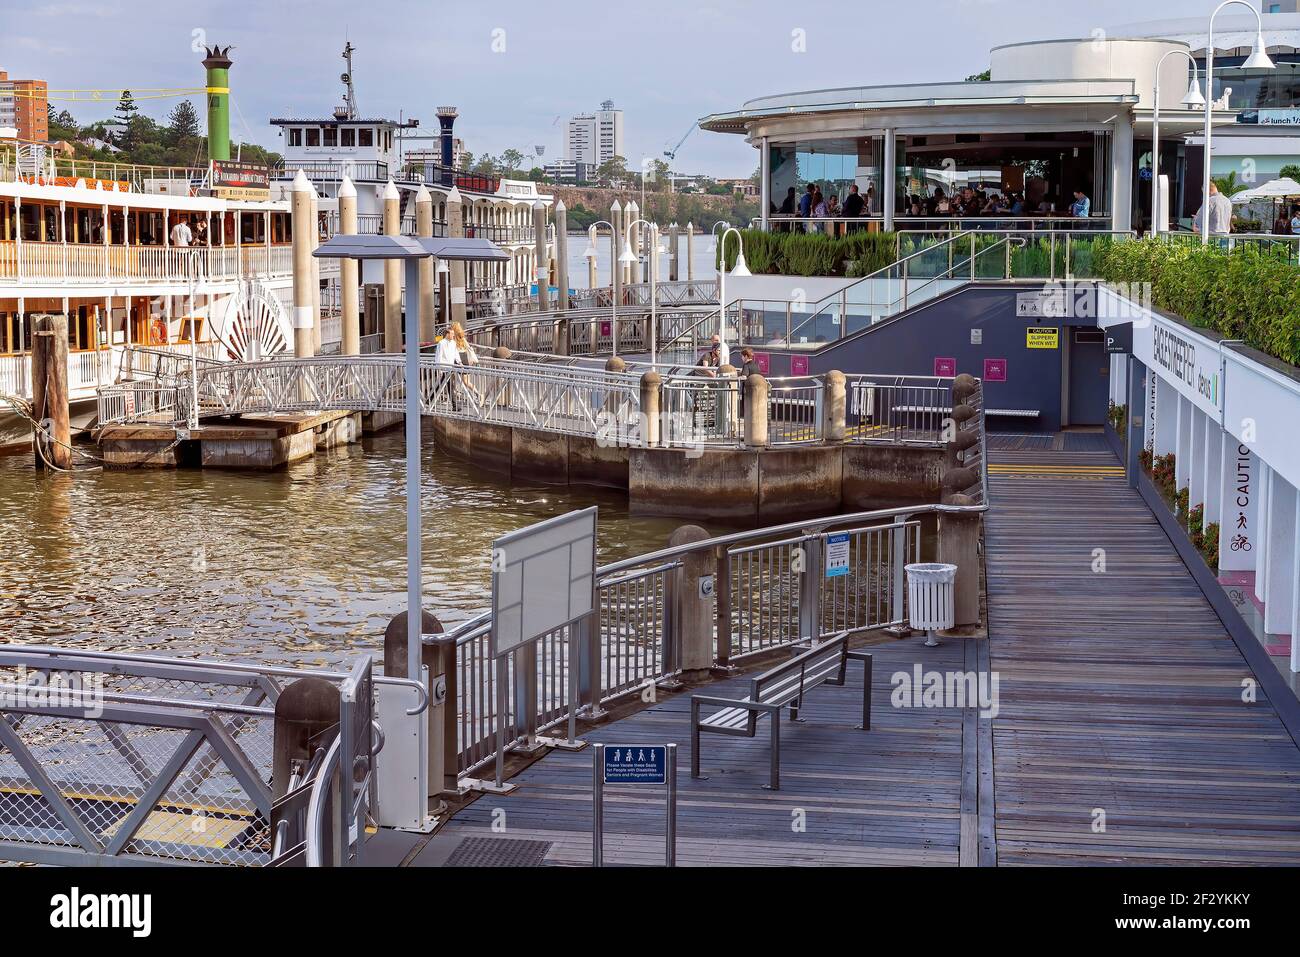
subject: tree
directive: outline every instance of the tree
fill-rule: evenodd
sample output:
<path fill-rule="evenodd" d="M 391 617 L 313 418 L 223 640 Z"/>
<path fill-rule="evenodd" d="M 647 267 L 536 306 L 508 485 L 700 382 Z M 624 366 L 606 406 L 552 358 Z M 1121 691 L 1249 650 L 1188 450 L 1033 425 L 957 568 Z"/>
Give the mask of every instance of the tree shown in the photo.
<path fill-rule="evenodd" d="M 622 183 L 627 177 L 626 161 L 624 157 L 616 155 L 600 165 L 595 172 L 597 180 L 603 187 Z"/>
<path fill-rule="evenodd" d="M 507 148 L 501 155 L 500 159 L 503 170 L 507 175 L 512 173 L 519 168 L 522 163 L 524 158 L 522 153 L 513 148 Z"/>
<path fill-rule="evenodd" d="M 470 169 L 470 171 L 476 174 L 490 176 L 498 174 L 498 160 L 490 154 L 484 153 Z"/>
<path fill-rule="evenodd" d="M 964 79 L 968 82 L 982 82 L 991 81 L 991 69 L 986 69 L 979 73 L 969 75 Z"/>
<path fill-rule="evenodd" d="M 661 159 L 655 159 L 650 162 L 643 172 L 647 190 L 654 191 L 661 191 L 668 188 L 670 168 L 668 163 Z"/>
<path fill-rule="evenodd" d="M 129 148 L 132 144 L 132 122 L 137 118 L 139 111 L 129 90 L 123 90 L 115 114 L 115 120 L 120 126 L 120 132 L 115 139 L 115 145 L 124 149 Z"/>
<path fill-rule="evenodd" d="M 1300 165 L 1294 164 L 1288 164 L 1281 167 L 1279 171 L 1279 176 L 1296 180 L 1300 183 Z"/>
<path fill-rule="evenodd" d="M 1250 188 L 1248 184 L 1236 181 L 1236 171 L 1230 171 L 1226 176 L 1220 177 L 1214 177 L 1213 181 L 1221 194 L 1229 198 L 1238 193 Z"/>
<path fill-rule="evenodd" d="M 178 144 L 185 139 L 198 137 L 200 132 L 199 119 L 197 113 L 189 100 L 181 100 L 170 113 L 167 118 L 169 130 L 174 142 Z"/>

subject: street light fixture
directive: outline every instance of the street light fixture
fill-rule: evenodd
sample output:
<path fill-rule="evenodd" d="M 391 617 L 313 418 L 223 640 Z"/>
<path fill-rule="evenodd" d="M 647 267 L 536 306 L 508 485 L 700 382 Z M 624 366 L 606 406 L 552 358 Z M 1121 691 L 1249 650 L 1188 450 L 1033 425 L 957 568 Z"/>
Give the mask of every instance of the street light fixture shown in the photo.
<path fill-rule="evenodd" d="M 659 268 L 659 254 L 663 251 L 660 244 L 659 228 L 657 224 L 643 219 L 639 219 L 627 224 L 627 234 L 628 242 L 625 246 L 624 257 L 630 257 L 635 260 L 630 247 L 630 232 L 638 225 L 645 225 L 650 230 L 650 240 L 647 251 L 650 292 L 650 352 L 652 369 L 657 360 L 657 280 Z"/>
<path fill-rule="evenodd" d="M 422 517 L 420 504 L 421 455 L 419 350 L 421 321 L 420 296 L 406 295 L 404 353 L 406 477 L 405 488 L 407 525 L 407 678 L 420 681 L 422 657 Z M 439 238 L 381 235 L 339 235 L 332 237 L 312 252 L 313 257 L 324 259 L 397 260 L 405 264 L 405 289 L 414 291 L 419 285 L 419 268 L 421 261 L 433 255 L 441 263 L 449 259 L 465 262 L 499 262 L 509 260 L 509 255 L 486 239 L 464 238 Z"/>
<path fill-rule="evenodd" d="M 721 341 L 726 342 L 726 320 L 727 302 L 725 290 L 725 280 L 728 273 L 726 268 L 725 247 L 726 240 L 729 235 L 735 234 L 739 245 L 735 266 L 730 272 L 732 276 L 747 277 L 751 275 L 744 258 L 743 247 L 743 236 L 739 230 L 734 227 L 728 226 L 721 236 L 718 253 L 719 287 L 719 304 L 720 314 L 718 334 Z M 739 345 L 739 335 L 737 341 Z"/>
<path fill-rule="evenodd" d="M 617 356 L 618 350 L 617 300 L 615 274 L 623 260 L 617 253 L 618 235 L 617 229 L 610 221 L 599 221 L 591 224 L 588 230 L 589 244 L 583 256 L 594 266 L 597 256 L 595 241 L 598 228 L 602 226 L 608 227 L 610 234 L 611 252 L 610 279 L 612 355 Z"/>
<path fill-rule="evenodd" d="M 1226 7 L 1235 3 L 1245 7 L 1256 17 L 1257 31 L 1252 53 L 1242 65 L 1242 69 L 1275 69 L 1275 64 L 1267 54 L 1262 34 L 1262 16 L 1257 8 L 1244 0 L 1224 0 L 1210 15 L 1206 52 L 1206 87 L 1203 141 L 1203 186 L 1202 221 L 1200 227 L 1202 246 L 1209 243 L 1209 209 L 1212 157 L 1212 115 L 1214 106 L 1213 87 L 1214 36 L 1214 19 Z"/>
<path fill-rule="evenodd" d="M 1193 56 L 1187 50 L 1175 49 L 1165 53 L 1157 63 L 1155 72 L 1153 112 L 1152 161 L 1151 167 L 1152 195 L 1151 205 L 1152 215 L 1152 236 L 1157 234 L 1163 221 L 1160 208 L 1159 175 L 1159 159 L 1160 139 L 1159 134 L 1160 112 L 1160 73 L 1164 60 L 1173 55 L 1179 55 L 1187 58 L 1192 67 L 1192 75 L 1187 92 L 1180 102 L 1189 109 L 1204 106 L 1205 99 L 1201 92 L 1197 65 Z"/>

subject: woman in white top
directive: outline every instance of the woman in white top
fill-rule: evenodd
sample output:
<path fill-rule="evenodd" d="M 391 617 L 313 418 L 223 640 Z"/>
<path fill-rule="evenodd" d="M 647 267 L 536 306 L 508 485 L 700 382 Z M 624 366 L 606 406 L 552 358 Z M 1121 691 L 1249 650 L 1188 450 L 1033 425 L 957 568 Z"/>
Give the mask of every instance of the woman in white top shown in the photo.
<path fill-rule="evenodd" d="M 479 363 L 475 350 L 469 343 L 463 326 L 458 322 L 453 322 L 450 328 L 448 338 L 453 342 L 460 364 L 473 367 Z M 479 395 L 468 373 L 461 373 L 460 378 L 466 389 L 476 397 Z"/>

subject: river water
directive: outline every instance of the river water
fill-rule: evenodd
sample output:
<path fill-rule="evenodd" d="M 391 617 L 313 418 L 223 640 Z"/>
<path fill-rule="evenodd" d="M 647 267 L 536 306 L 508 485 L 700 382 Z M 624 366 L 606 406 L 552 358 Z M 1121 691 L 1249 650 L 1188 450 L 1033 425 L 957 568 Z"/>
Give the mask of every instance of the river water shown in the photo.
<path fill-rule="evenodd" d="M 364 650 L 380 653 L 384 626 L 405 604 L 404 442 L 399 429 L 271 473 L 186 469 L 36 474 L 27 456 L 0 457 L 0 640 L 234 659 L 256 659 L 273 664 L 334 665 Z M 424 604 L 448 625 L 486 608 L 490 599 L 490 543 L 501 533 L 592 503 L 600 506 L 599 561 L 603 563 L 662 547 L 679 521 L 629 516 L 624 492 L 511 483 L 437 451 L 426 427 L 423 454 Z"/>

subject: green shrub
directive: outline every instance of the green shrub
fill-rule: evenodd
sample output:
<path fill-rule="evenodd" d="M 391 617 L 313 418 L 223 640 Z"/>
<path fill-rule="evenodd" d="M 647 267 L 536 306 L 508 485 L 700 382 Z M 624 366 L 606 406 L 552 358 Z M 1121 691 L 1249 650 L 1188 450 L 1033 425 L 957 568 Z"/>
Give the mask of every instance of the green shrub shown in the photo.
<path fill-rule="evenodd" d="M 896 238 L 894 233 L 858 231 L 841 236 L 831 236 L 820 233 L 770 232 L 752 229 L 741 231 L 747 266 L 752 273 L 809 276 L 866 276 L 895 262 Z M 733 239 L 725 244 L 727 268 L 733 268 L 739 245 Z"/>
<path fill-rule="evenodd" d="M 1245 341 L 1250 346 L 1293 365 L 1300 365 L 1300 268 L 1287 260 L 1285 248 L 1240 244 L 1231 253 L 1215 244 L 1177 243 L 1148 239 L 1098 245 L 1093 263 L 1098 277 L 1113 283 L 1150 283 L 1153 305 L 1177 314 L 1195 326 L 1212 329 L 1224 336 Z"/>

